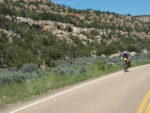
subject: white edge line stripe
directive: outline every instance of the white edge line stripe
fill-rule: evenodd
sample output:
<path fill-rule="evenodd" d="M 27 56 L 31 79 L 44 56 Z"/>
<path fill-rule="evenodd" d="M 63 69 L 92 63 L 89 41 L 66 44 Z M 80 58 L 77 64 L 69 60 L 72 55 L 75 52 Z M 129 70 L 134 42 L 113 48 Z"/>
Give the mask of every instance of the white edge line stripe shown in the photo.
<path fill-rule="evenodd" d="M 45 101 L 59 96 L 64 94 L 73 90 L 75 90 L 88 85 L 96 82 L 100 80 L 101 80 L 112 77 L 113 76 L 117 74 L 119 74 L 123 72 L 121 71 L 118 72 L 109 74 L 110 75 L 105 76 L 95 80 L 85 83 L 81 85 L 75 87 L 71 89 L 64 91 L 63 91 L 52 96 L 46 98 L 40 101 L 38 101 L 32 104 L 30 104 L 21 108 L 15 110 L 8 113 L 16 113 L 17 112 L 25 109 L 35 105 Z M 136 67 L 131 68 L 134 69 L 142 67 L 143 66 L 140 66 Z"/>

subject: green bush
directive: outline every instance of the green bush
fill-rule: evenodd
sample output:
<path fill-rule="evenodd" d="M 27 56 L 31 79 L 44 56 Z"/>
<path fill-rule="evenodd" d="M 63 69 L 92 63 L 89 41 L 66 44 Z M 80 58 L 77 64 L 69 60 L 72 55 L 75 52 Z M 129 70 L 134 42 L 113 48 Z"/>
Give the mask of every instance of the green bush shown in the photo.
<path fill-rule="evenodd" d="M 97 60 L 99 59 L 95 60 L 95 64 L 98 66 L 98 70 L 105 70 L 105 64 L 99 60 Z"/>
<path fill-rule="evenodd" d="M 34 54 L 33 54 L 29 51 L 17 46 L 11 46 L 5 49 L 5 58 L 7 62 L 7 65 L 10 67 L 16 67 L 20 68 L 23 64 L 28 63 L 32 63 L 39 64 L 39 61 Z"/>
<path fill-rule="evenodd" d="M 106 63 L 106 66 L 109 67 L 115 67 L 119 66 L 115 63 L 113 62 L 110 62 Z M 120 62 L 121 62 L 121 61 L 120 60 Z"/>
<path fill-rule="evenodd" d="M 20 69 L 21 72 L 24 73 L 31 73 L 35 72 L 39 69 L 38 65 L 36 65 L 32 63 L 30 64 L 27 63 L 23 65 Z"/>
<path fill-rule="evenodd" d="M 21 83 L 27 81 L 25 80 L 37 79 L 43 77 L 45 77 L 51 74 L 46 70 L 37 69 L 35 65 L 29 66 L 26 65 L 26 66 L 27 67 L 23 66 L 24 67 L 27 68 L 22 70 L 25 72 L 18 71 L 12 70 L 14 71 L 7 71 L 9 70 L 1 71 L 0 74 L 0 85 L 8 85 L 12 83 Z M 31 71 L 29 68 L 30 66 L 32 69 Z"/>
<path fill-rule="evenodd" d="M 17 72 L 13 71 L 15 72 L 10 71 L 12 72 L 8 71 L 4 71 L 6 72 L 1 72 L 0 75 L 0 83 L 1 85 L 5 85 L 10 84 L 15 82 L 19 83 L 25 81 L 25 79 L 28 78 L 26 77 L 31 75 L 27 75 L 20 72 Z"/>
<path fill-rule="evenodd" d="M 18 68 L 16 67 L 11 67 L 7 70 L 14 72 L 14 71 L 18 71 Z"/>
<path fill-rule="evenodd" d="M 79 69 L 79 73 L 82 74 L 86 72 L 87 72 L 87 70 L 85 66 L 81 66 Z"/>

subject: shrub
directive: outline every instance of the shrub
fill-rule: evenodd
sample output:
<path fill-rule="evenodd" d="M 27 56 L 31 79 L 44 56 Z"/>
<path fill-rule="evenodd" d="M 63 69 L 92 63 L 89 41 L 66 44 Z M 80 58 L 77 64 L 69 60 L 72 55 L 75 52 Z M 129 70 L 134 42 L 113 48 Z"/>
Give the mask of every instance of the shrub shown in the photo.
<path fill-rule="evenodd" d="M 79 69 L 80 74 L 87 72 L 86 71 L 86 67 L 85 66 L 81 66 Z"/>
<path fill-rule="evenodd" d="M 16 72 L 4 71 L 6 72 L 1 72 L 0 75 L 0 84 L 3 85 L 9 84 L 14 82 L 18 82 L 16 83 L 20 82 L 19 83 L 24 81 L 28 75 L 24 74 L 20 72 Z"/>
<path fill-rule="evenodd" d="M 5 51 L 5 58 L 7 62 L 7 65 L 10 67 L 14 67 L 14 66 L 18 68 L 20 68 L 23 64 L 28 63 L 34 63 L 38 64 L 39 62 L 39 61 L 35 55 L 31 52 L 28 50 L 26 50 L 18 46 L 9 46 L 11 47 L 7 47 Z"/>
<path fill-rule="evenodd" d="M 109 67 L 117 67 L 119 65 L 117 65 L 113 62 L 110 62 L 106 63 L 106 66 Z"/>
<path fill-rule="evenodd" d="M 26 67 L 22 69 L 24 70 L 23 71 L 26 73 L 14 71 L 4 71 L 0 72 L 0 85 L 5 85 L 13 83 L 20 83 L 25 81 L 29 79 L 38 79 L 40 77 L 44 77 L 49 75 L 50 73 L 48 71 L 44 70 L 44 71 L 40 69 L 37 69 L 35 65 L 31 66 L 32 65 L 28 66 L 26 65 L 22 67 Z M 33 68 L 30 70 L 29 69 L 28 71 L 29 67 Z"/>
<path fill-rule="evenodd" d="M 18 68 L 16 67 L 12 67 L 8 69 L 8 70 L 13 72 L 18 70 Z"/>
<path fill-rule="evenodd" d="M 50 55 L 46 54 L 44 57 L 44 60 L 47 66 L 51 67 L 55 67 L 56 65 L 54 61 L 52 59 Z"/>
<path fill-rule="evenodd" d="M 99 70 L 105 70 L 105 64 L 99 60 L 97 59 L 96 58 L 95 63 L 98 67 Z"/>
<path fill-rule="evenodd" d="M 24 73 L 31 73 L 35 72 L 39 69 L 38 65 L 36 65 L 32 63 L 30 64 L 27 63 L 23 65 L 20 69 L 21 72 Z"/>

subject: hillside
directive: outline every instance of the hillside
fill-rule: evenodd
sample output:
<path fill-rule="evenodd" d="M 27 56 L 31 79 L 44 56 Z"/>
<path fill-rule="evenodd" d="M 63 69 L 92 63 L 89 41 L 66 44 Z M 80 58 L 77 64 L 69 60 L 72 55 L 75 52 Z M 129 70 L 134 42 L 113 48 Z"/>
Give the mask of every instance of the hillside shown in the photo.
<path fill-rule="evenodd" d="M 84 10 L 78 10 L 68 7 L 61 5 L 56 4 L 50 1 L 44 0 L 1 0 L 0 3 L 0 61 L 0 65 L 4 65 L 10 67 L 21 67 L 25 63 L 45 64 L 48 66 L 55 66 L 54 61 L 60 59 L 68 58 L 69 57 L 73 58 L 83 56 L 91 56 L 92 51 L 96 51 L 96 55 L 108 55 L 122 51 L 126 50 L 131 51 L 139 52 L 143 49 L 150 49 L 149 45 L 150 41 L 150 24 L 142 22 L 139 18 L 128 15 L 120 15 L 115 13 L 96 11 L 90 9 Z"/>
<path fill-rule="evenodd" d="M 150 23 L 150 15 L 138 15 L 140 16 L 135 16 L 137 19 L 141 21 L 146 23 Z"/>

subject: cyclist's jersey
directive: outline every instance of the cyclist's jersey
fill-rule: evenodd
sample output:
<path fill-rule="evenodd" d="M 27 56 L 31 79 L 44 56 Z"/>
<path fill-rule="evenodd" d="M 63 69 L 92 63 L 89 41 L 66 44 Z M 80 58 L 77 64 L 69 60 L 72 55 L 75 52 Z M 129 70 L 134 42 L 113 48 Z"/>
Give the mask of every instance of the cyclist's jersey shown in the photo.
<path fill-rule="evenodd" d="M 127 58 L 128 60 L 129 56 L 127 53 L 124 53 L 122 57 L 125 58 Z"/>

